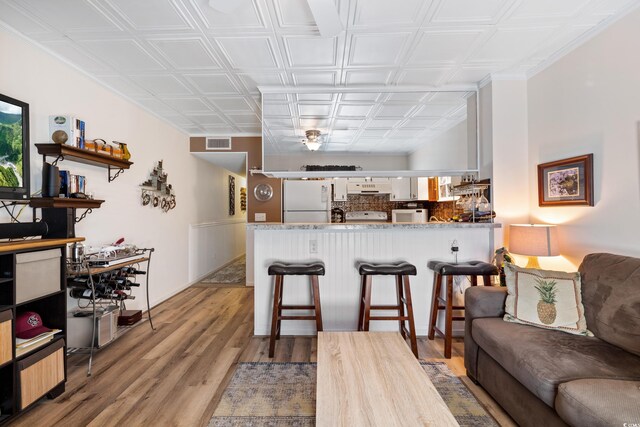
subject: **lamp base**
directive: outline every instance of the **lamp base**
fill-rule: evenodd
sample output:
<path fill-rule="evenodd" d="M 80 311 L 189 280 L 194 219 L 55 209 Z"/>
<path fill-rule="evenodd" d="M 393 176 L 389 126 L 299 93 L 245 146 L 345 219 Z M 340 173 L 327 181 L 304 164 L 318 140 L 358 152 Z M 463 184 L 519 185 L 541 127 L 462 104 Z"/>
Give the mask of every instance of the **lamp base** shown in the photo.
<path fill-rule="evenodd" d="M 525 268 L 537 269 L 539 269 L 541 268 L 538 261 L 538 257 L 536 256 L 529 256 L 528 259 L 527 266 L 526 264 Z"/>

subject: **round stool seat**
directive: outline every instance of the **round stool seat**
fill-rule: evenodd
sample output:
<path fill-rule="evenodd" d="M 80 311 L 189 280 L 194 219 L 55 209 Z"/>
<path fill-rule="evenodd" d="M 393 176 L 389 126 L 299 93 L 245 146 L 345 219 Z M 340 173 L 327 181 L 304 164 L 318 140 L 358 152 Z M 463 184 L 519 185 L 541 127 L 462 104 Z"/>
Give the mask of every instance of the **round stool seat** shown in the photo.
<path fill-rule="evenodd" d="M 443 276 L 454 275 L 475 275 L 479 276 L 490 275 L 498 275 L 498 268 L 494 264 L 478 261 L 471 261 L 459 263 L 452 263 L 437 261 L 428 261 L 428 268 Z"/>
<path fill-rule="evenodd" d="M 414 276 L 418 273 L 414 265 L 407 262 L 387 263 L 379 263 L 361 262 L 356 265 L 360 275 L 410 275 Z"/>
<path fill-rule="evenodd" d="M 273 262 L 268 268 L 268 275 L 296 275 L 321 276 L 325 275 L 325 267 L 322 262 L 302 263 L 295 263 Z"/>

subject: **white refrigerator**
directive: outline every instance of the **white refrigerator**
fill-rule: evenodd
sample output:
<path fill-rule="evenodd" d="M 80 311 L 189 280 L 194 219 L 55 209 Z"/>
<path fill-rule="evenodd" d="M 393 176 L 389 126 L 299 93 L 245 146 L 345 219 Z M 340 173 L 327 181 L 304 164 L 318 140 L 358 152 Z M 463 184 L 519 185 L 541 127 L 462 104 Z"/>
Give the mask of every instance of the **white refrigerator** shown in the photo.
<path fill-rule="evenodd" d="M 284 210 L 284 223 L 330 223 L 331 195 L 331 184 L 329 180 L 284 180 L 284 187 L 283 202 Z"/>

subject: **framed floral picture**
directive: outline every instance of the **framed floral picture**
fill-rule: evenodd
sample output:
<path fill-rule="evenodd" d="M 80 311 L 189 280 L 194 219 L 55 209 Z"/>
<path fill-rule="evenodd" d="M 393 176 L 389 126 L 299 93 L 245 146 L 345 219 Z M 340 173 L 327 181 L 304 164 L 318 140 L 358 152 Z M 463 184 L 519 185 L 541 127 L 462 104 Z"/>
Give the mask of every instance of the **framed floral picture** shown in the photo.
<path fill-rule="evenodd" d="M 540 164 L 538 166 L 538 190 L 539 206 L 574 206 L 579 205 L 594 206 L 593 191 L 593 154 L 586 155 Z"/>

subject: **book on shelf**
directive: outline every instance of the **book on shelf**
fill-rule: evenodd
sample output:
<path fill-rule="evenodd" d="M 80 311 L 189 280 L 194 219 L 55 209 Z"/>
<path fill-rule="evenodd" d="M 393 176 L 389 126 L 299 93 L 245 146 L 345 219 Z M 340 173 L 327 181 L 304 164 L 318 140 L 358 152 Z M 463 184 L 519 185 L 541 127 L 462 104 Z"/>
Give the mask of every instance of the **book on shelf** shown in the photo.
<path fill-rule="evenodd" d="M 16 337 L 15 341 L 16 351 L 16 356 L 20 356 L 44 345 L 50 342 L 54 339 L 54 335 L 63 331 L 59 329 L 54 329 L 52 330 L 41 334 L 35 337 L 28 339 L 21 339 Z"/>

